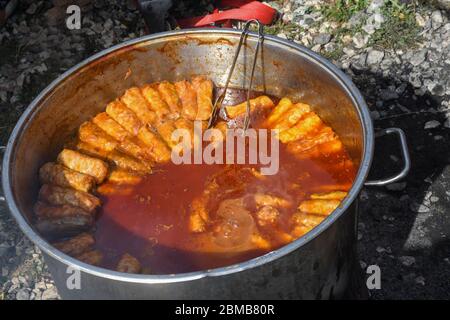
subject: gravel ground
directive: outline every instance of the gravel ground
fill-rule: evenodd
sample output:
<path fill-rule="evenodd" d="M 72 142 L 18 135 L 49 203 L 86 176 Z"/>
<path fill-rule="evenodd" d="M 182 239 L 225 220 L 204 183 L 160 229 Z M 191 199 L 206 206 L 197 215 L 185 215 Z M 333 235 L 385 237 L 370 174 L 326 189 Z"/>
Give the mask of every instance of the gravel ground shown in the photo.
<path fill-rule="evenodd" d="M 366 1 L 364 5 L 352 7 L 349 14 L 324 8 L 323 1 L 315 0 L 268 1 L 283 14 L 281 21 L 266 31 L 298 42 L 326 56 L 352 78 L 365 97 L 377 129 L 394 126 L 404 129 L 408 137 L 412 160 L 411 172 L 405 181 L 382 188 L 365 188 L 360 197 L 359 246 L 359 258 L 362 269 L 374 264 L 381 267 L 381 289 L 369 291 L 372 299 L 450 299 L 450 124 L 450 25 L 448 15 L 449 1 L 443 0 L 425 5 L 403 0 L 406 6 L 387 6 L 383 0 Z M 60 26 L 61 12 L 53 9 L 49 1 L 22 0 L 17 11 L 0 30 L 0 145 L 5 145 L 15 123 L 28 104 L 48 83 L 70 67 L 96 52 L 121 42 L 144 34 L 144 27 L 139 14 L 129 1 L 95 1 L 83 7 L 82 29 L 70 31 Z M 9 214 L 4 198 L 0 196 L 0 299 L 58 299 L 58 294 L 39 250 L 22 234 Z M 385 176 L 402 165 L 395 139 L 379 138 L 372 177 Z M 186 1 L 185 5 L 179 5 L 173 12 L 188 15 L 211 9 L 209 1 Z M 398 1 L 387 1 L 390 5 Z"/>

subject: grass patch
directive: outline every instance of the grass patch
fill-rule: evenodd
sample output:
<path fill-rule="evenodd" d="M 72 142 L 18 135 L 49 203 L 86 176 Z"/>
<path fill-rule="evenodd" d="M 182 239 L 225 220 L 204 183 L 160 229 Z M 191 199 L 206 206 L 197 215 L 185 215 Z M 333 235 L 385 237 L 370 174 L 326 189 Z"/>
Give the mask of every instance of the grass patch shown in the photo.
<path fill-rule="evenodd" d="M 337 46 L 334 50 L 330 51 L 321 51 L 321 55 L 330 60 L 334 60 L 336 61 L 340 59 L 343 55 L 344 54 L 342 45 L 341 44 L 337 44 Z"/>
<path fill-rule="evenodd" d="M 298 25 L 294 23 L 290 22 L 283 22 L 281 19 L 269 26 L 264 26 L 264 33 L 270 35 L 278 35 L 279 33 L 283 33 L 290 39 L 294 38 L 295 36 L 296 35 L 302 31 L 302 28 Z"/>
<path fill-rule="evenodd" d="M 324 17 L 330 20 L 338 22 L 347 22 L 353 14 L 364 9 L 368 7 L 368 0 L 336 0 L 331 2 L 331 3 L 327 5 L 323 5 L 320 9 L 321 12 Z"/>
<path fill-rule="evenodd" d="M 397 0 L 385 1 L 385 5 L 382 9 L 382 13 L 385 19 L 385 21 L 380 29 L 376 30 L 369 40 L 369 45 L 390 49 L 397 49 L 414 46 L 420 41 L 419 32 L 420 29 L 416 22 L 415 15 L 415 5 L 413 4 L 406 5 L 401 3 Z"/>

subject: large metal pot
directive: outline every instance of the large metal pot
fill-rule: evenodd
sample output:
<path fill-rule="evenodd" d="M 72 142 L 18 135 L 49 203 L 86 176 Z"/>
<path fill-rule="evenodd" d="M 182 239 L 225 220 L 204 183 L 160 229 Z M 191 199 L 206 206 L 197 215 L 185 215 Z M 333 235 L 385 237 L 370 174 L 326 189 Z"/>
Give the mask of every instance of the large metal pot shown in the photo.
<path fill-rule="evenodd" d="M 124 43 L 97 54 L 69 70 L 48 86 L 31 104 L 19 120 L 8 143 L 3 164 L 3 187 L 10 210 L 25 234 L 42 250 L 59 292 L 63 298 L 111 298 L 150 299 L 207 298 L 320 298 L 343 297 L 354 274 L 356 239 L 356 199 L 366 179 L 373 155 L 374 134 L 369 113 L 363 98 L 350 80 L 333 65 L 318 55 L 303 47 L 281 39 L 267 36 L 260 54 L 254 80 L 255 88 L 276 96 L 292 95 L 308 103 L 340 136 L 359 170 L 349 195 L 338 209 L 307 235 L 277 250 L 252 260 L 223 268 L 182 274 L 158 275 L 137 275 L 121 273 L 85 264 L 56 250 L 35 231 L 32 224 L 32 209 L 38 190 L 37 169 L 47 161 L 54 159 L 64 142 L 72 136 L 81 123 L 102 110 L 107 102 L 123 94 L 124 90 L 134 85 L 163 80 L 171 81 L 188 78 L 197 74 L 207 75 L 219 86 L 224 83 L 240 33 L 234 30 L 196 29 L 155 34 Z M 248 81 L 248 71 L 257 37 L 251 33 L 239 57 L 231 85 L 242 88 Z M 68 266 L 81 270 L 81 289 L 69 289 L 66 284 Z M 392 181 L 406 174 L 407 167 L 400 175 L 387 181 Z"/>

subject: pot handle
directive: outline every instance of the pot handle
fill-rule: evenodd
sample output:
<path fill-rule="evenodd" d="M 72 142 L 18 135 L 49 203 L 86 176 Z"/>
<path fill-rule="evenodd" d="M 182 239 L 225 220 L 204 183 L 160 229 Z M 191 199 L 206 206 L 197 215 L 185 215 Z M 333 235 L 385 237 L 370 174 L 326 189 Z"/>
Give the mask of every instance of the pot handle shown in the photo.
<path fill-rule="evenodd" d="M 398 135 L 401 148 L 401 151 L 404 165 L 402 170 L 397 174 L 387 178 L 378 180 L 366 181 L 364 185 L 367 186 L 384 186 L 398 181 L 405 177 L 408 173 L 410 169 L 411 164 L 408 147 L 405 134 L 403 130 L 399 128 L 388 128 L 380 131 L 375 134 L 375 137 L 379 137 L 388 134 L 394 134 Z"/>
<path fill-rule="evenodd" d="M 6 146 L 1 146 L 0 144 L 0 158 L 3 159 L 3 153 L 5 152 L 6 148 Z M 0 192 L 0 196 L 3 197 L 3 193 Z M 1 160 L 0 162 L 0 166 L 1 166 L 2 162 Z"/>

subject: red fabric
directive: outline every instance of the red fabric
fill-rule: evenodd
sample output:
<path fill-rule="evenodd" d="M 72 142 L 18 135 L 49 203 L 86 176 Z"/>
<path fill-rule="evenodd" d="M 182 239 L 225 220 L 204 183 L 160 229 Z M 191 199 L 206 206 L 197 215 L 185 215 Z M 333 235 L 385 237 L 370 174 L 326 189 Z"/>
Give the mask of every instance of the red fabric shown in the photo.
<path fill-rule="evenodd" d="M 181 28 L 194 27 L 198 27 L 209 26 L 215 23 L 222 23 L 226 26 L 231 26 L 231 21 L 234 20 L 246 21 L 254 19 L 258 20 L 261 24 L 271 24 L 275 18 L 276 10 L 257 1 L 251 0 L 223 0 L 221 3 L 221 7 L 230 7 L 235 8 L 222 11 L 214 10 L 214 12 L 208 15 L 177 20 L 178 24 Z"/>

